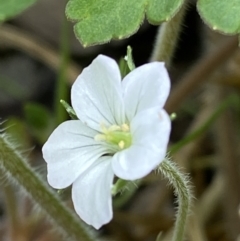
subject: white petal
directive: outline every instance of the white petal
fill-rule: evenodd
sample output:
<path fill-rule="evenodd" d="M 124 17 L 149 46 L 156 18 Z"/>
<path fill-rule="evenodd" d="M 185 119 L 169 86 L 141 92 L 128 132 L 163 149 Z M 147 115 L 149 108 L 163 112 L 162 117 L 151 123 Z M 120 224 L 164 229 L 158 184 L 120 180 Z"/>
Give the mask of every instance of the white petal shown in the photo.
<path fill-rule="evenodd" d="M 127 75 L 122 82 L 124 91 L 124 98 L 127 120 L 131 121 L 134 116 L 139 112 L 145 110 L 149 108 L 156 107 L 162 108 L 164 105 L 169 94 L 170 88 L 170 80 L 166 69 L 164 63 L 156 62 L 146 64 L 134 70 Z"/>
<path fill-rule="evenodd" d="M 84 173 L 73 183 L 72 192 L 72 197 L 75 209 L 79 216 L 88 224 L 93 226 L 94 228 L 99 229 L 103 225 L 109 222 L 112 218 L 112 205 L 111 188 L 113 181 L 114 175 L 111 166 L 111 157 L 104 156 L 97 161 L 95 166 L 91 167 Z"/>
<path fill-rule="evenodd" d="M 114 172 L 117 176 L 123 179 L 129 180 L 133 180 L 138 179 L 143 177 L 152 171 L 164 158 L 166 154 L 169 138 L 171 126 L 171 122 L 167 113 L 163 110 L 158 111 L 158 108 L 152 108 L 145 111 L 140 112 L 132 121 L 130 125 L 133 140 L 132 141 L 132 146 L 127 149 L 117 153 L 114 155 L 112 164 Z"/>
<path fill-rule="evenodd" d="M 64 188 L 72 184 L 78 177 L 82 173 L 98 159 L 102 155 L 106 152 L 105 148 L 94 141 L 94 136 L 99 133 L 85 125 L 79 120 L 71 120 L 63 123 L 58 126 L 51 135 L 43 147 L 43 156 L 47 164 L 48 174 L 47 176 L 49 184 L 53 187 L 59 189 Z"/>
<path fill-rule="evenodd" d="M 100 130 L 100 123 L 104 123 L 107 125 L 119 124 L 117 125 L 123 124 L 125 120 L 124 109 L 122 94 L 121 77 L 119 69 L 117 63 L 112 59 L 103 55 L 99 55 L 88 67 L 84 69 L 75 82 L 72 87 L 71 97 L 72 101 L 72 105 L 79 119 L 96 130 Z"/>

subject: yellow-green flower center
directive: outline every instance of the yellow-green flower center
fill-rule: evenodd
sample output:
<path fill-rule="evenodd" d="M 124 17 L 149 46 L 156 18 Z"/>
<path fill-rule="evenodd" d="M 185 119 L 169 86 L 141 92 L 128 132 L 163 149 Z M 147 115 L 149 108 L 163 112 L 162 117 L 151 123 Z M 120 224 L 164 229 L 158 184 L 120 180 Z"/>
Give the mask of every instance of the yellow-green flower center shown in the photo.
<path fill-rule="evenodd" d="M 132 139 L 129 126 L 130 125 L 124 124 L 120 126 L 116 125 L 113 125 L 108 128 L 106 128 L 106 126 L 102 124 L 101 127 L 101 132 L 104 134 L 98 134 L 95 136 L 95 140 L 98 141 L 104 141 L 110 144 L 117 145 L 120 149 L 124 149 L 129 148 L 132 142 Z"/>

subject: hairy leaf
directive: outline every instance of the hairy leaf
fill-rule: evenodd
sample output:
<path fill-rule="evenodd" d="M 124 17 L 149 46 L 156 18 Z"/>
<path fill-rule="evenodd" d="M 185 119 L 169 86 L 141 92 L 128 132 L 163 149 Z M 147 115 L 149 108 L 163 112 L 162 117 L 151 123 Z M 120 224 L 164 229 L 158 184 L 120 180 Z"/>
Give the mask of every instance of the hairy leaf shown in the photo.
<path fill-rule="evenodd" d="M 215 30 L 228 34 L 235 34 L 240 33 L 240 1 L 238 0 L 199 0 L 197 6 L 199 13 L 204 21 L 212 28 Z"/>
<path fill-rule="evenodd" d="M 3 21 L 5 21 L 10 18 L 14 17 L 18 14 L 25 10 L 26 9 L 35 2 L 37 1 L 35 0 L 0 0 L 0 22 Z"/>
<path fill-rule="evenodd" d="M 112 39 L 120 39 L 128 37 L 137 31 L 144 19 L 145 15 L 150 23 L 155 24 L 159 24 L 172 18 L 182 5 L 184 0 L 123 0 L 119 1 L 113 0 L 70 0 L 67 5 L 66 10 L 66 14 L 68 18 L 76 22 L 74 27 L 75 33 L 80 42 L 85 46 L 108 42 Z"/>

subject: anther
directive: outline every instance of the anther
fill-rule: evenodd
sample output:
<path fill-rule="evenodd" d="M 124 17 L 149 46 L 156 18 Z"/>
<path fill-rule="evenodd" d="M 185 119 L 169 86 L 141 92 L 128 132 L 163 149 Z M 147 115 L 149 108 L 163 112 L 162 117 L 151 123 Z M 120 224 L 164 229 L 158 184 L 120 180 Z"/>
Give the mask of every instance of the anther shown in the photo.
<path fill-rule="evenodd" d="M 125 144 L 123 140 L 121 140 L 118 144 L 118 146 L 121 148 L 119 149 L 124 149 Z"/>
<path fill-rule="evenodd" d="M 130 128 L 129 129 L 129 124 L 128 126 L 125 122 L 125 124 L 122 124 L 121 127 L 122 131 L 127 132 L 129 132 Z"/>
<path fill-rule="evenodd" d="M 94 140 L 97 141 L 106 141 L 106 136 L 102 134 L 97 134 L 96 136 L 95 134 Z"/>

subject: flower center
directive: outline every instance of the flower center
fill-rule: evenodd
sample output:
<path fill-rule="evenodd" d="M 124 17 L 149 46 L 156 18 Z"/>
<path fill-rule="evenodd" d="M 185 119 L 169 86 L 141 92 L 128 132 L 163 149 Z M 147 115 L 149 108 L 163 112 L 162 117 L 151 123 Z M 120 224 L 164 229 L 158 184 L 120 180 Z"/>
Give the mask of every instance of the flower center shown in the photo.
<path fill-rule="evenodd" d="M 121 149 L 125 149 L 129 147 L 130 147 L 131 143 L 132 143 L 132 139 L 129 126 L 128 124 L 124 124 L 120 126 L 116 125 L 113 125 L 108 128 L 103 124 L 101 126 L 101 130 L 103 134 L 97 134 L 94 139 L 97 141 L 104 141 L 111 144 L 116 145 Z"/>

